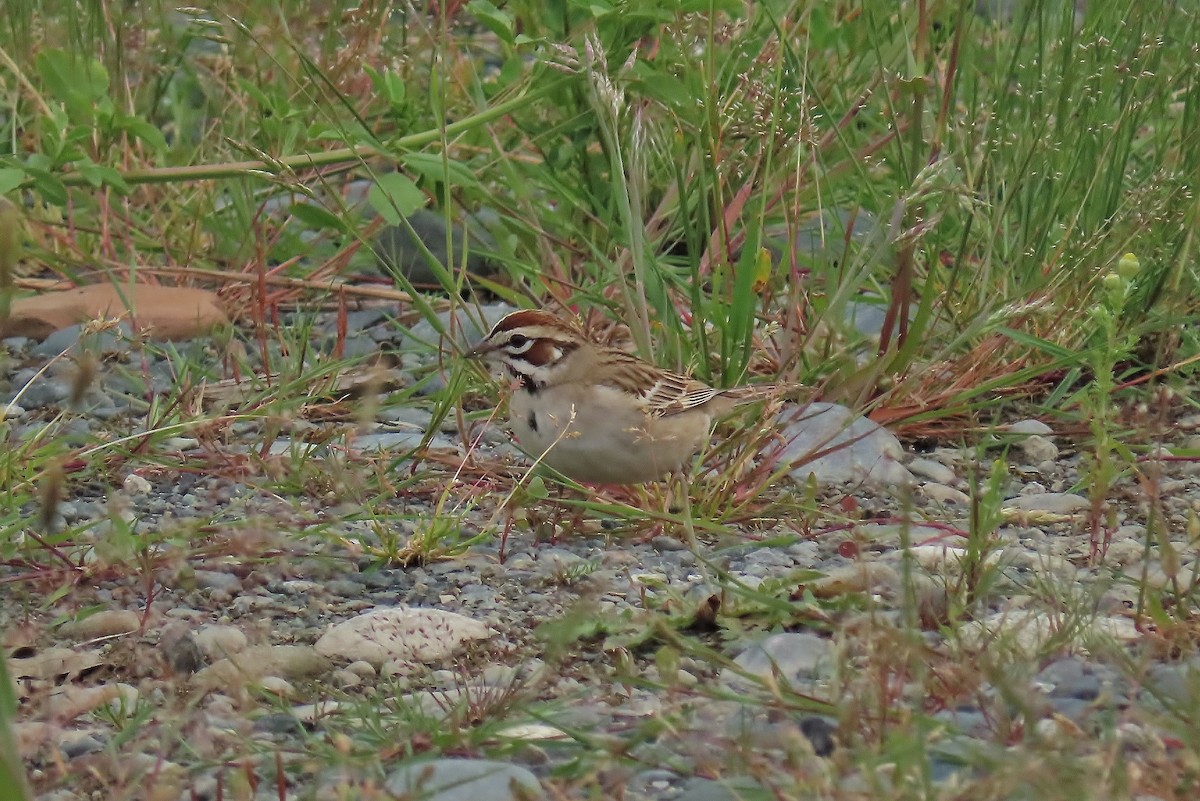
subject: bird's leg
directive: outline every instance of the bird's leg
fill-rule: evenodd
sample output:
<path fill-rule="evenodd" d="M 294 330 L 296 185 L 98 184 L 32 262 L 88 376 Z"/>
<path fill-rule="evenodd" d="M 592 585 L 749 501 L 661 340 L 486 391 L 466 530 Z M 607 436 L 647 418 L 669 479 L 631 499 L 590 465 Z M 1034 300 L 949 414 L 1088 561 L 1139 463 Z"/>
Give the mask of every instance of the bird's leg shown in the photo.
<path fill-rule="evenodd" d="M 684 530 L 689 547 L 694 553 L 698 553 L 698 542 L 696 537 L 692 515 L 690 492 L 690 466 L 686 465 L 678 470 L 671 473 L 668 480 L 667 501 L 667 513 L 673 512 L 672 488 L 677 484 L 682 495 L 682 509 L 684 520 Z"/>

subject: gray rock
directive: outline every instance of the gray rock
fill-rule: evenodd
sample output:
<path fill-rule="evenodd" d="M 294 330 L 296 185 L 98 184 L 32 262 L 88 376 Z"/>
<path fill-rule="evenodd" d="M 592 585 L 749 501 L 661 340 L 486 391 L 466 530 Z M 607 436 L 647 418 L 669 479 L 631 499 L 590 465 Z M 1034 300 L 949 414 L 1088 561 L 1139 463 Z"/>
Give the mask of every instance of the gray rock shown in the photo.
<path fill-rule="evenodd" d="M 907 466 L 912 473 L 938 483 L 949 486 L 955 482 L 956 476 L 953 470 L 939 462 L 929 459 L 917 457 L 908 461 Z"/>
<path fill-rule="evenodd" d="M 871 212 L 861 209 L 836 208 L 823 210 L 803 221 L 797 226 L 793 245 L 797 260 L 801 265 L 841 263 L 847 255 L 857 249 L 874 246 L 883 253 L 885 248 L 888 259 L 891 255 L 890 246 L 876 216 Z"/>
<path fill-rule="evenodd" d="M 195 636 L 195 642 L 200 651 L 211 660 L 215 660 L 241 652 L 248 647 L 248 638 L 242 630 L 234 626 L 222 625 L 209 625 L 202 628 Z"/>
<path fill-rule="evenodd" d="M 51 376 L 43 376 L 26 386 L 19 396 L 19 400 L 27 409 L 37 409 L 60 404 L 70 396 L 71 388 L 69 383 Z"/>
<path fill-rule="evenodd" d="M 804 484 L 812 474 L 821 484 L 836 484 L 851 481 L 866 481 L 887 485 L 908 485 L 914 482 L 913 476 L 899 461 L 904 452 L 896 436 L 876 423 L 838 404 L 815 402 L 780 414 L 775 422 L 780 435 L 787 443 L 779 457 L 782 462 L 798 463 L 791 471 L 792 478 Z M 814 453 L 822 454 L 815 459 L 811 458 Z"/>
<path fill-rule="evenodd" d="M 970 496 L 960 490 L 935 482 L 928 482 L 920 486 L 920 493 L 931 500 L 941 504 L 951 504 L 967 507 L 971 502 Z"/>
<path fill-rule="evenodd" d="M 1030 435 L 1049 436 L 1054 433 L 1053 429 L 1047 424 L 1039 420 L 1033 419 L 1026 419 L 1008 425 L 1003 427 L 1003 431 L 1008 434 L 1030 436 Z"/>
<path fill-rule="evenodd" d="M 1080 495 L 1069 493 L 1043 493 L 1032 495 L 1025 495 L 1010 499 L 1004 502 L 1005 507 L 1021 511 L 1034 511 L 1058 514 L 1070 514 L 1090 508 L 1090 503 L 1087 498 Z"/>
<path fill-rule="evenodd" d="M 197 587 L 209 590 L 223 591 L 231 595 L 241 592 L 243 587 L 241 579 L 231 573 L 220 571 L 198 569 L 193 572 Z"/>
<path fill-rule="evenodd" d="M 837 728 L 836 721 L 828 717 L 811 715 L 800 719 L 799 726 L 801 731 L 809 741 L 815 755 L 822 757 L 826 757 L 832 754 L 836 746 L 836 736 Z"/>
<path fill-rule="evenodd" d="M 6 402 L 0 401 L 0 423 L 7 419 L 20 419 L 26 417 L 29 413 L 28 409 L 10 402 Z"/>
<path fill-rule="evenodd" d="M 1188 662 L 1159 664 L 1152 667 L 1147 678 L 1145 693 L 1184 708 L 1193 708 L 1200 699 L 1200 657 L 1196 657 Z"/>
<path fill-rule="evenodd" d="M 105 748 L 105 743 L 100 733 L 85 731 L 63 731 L 58 744 L 65 756 L 70 760 L 101 751 Z"/>
<path fill-rule="evenodd" d="M 36 357 L 50 358 L 65 351 L 78 350 L 91 350 L 98 353 L 121 353 L 128 349 L 123 343 L 132 338 L 132 326 L 127 322 L 121 322 L 113 330 L 104 330 L 89 334 L 84 334 L 84 325 L 80 324 L 69 326 L 54 332 L 33 349 L 32 355 Z"/>
<path fill-rule="evenodd" d="M 485 305 L 470 309 L 459 307 L 454 312 L 454 343 L 459 350 L 466 350 L 478 343 L 495 324 L 506 315 L 516 310 L 516 307 L 502 303 Z M 453 351 L 444 344 L 442 336 L 430 321 L 422 319 L 404 334 L 409 340 L 418 345 L 433 346 L 444 350 L 448 355 Z M 437 316 L 441 329 L 451 333 L 451 312 L 439 312 Z"/>
<path fill-rule="evenodd" d="M 62 628 L 63 632 L 71 636 L 83 639 L 98 638 L 130 633 L 139 630 L 141 623 L 140 617 L 135 612 L 128 610 L 103 610 L 80 620 L 67 623 Z"/>
<path fill-rule="evenodd" d="M 788 632 L 773 635 L 743 651 L 734 661 L 740 671 L 727 668 L 722 673 L 722 681 L 734 687 L 751 686 L 751 682 L 741 674 L 747 674 L 769 680 L 774 676 L 791 686 L 830 675 L 833 667 L 834 651 L 831 641 L 812 634 Z"/>
<path fill-rule="evenodd" d="M 375 451 L 402 452 L 415 450 L 420 447 L 425 435 L 423 431 L 397 431 L 360 435 L 355 437 L 352 442 L 355 449 L 360 452 Z M 429 448 L 436 450 L 456 450 L 457 444 L 440 435 L 434 435 L 429 444 Z"/>
<path fill-rule="evenodd" d="M 183 623 L 175 622 L 165 627 L 160 637 L 159 647 L 166 657 L 173 670 L 181 674 L 190 674 L 198 671 L 206 665 L 206 658 L 187 625 Z"/>
<path fill-rule="evenodd" d="M 426 288 L 441 288 L 441 283 L 418 243 L 423 244 L 437 262 L 453 274 L 463 263 L 463 252 L 467 250 L 465 264 L 467 272 L 474 275 L 488 276 L 495 273 L 495 267 L 482 252 L 495 249 L 495 241 L 480 216 L 470 215 L 465 216 L 466 226 L 454 222 L 450 228 L 451 250 L 447 251 L 447 229 L 445 216 L 441 213 L 421 208 L 408 218 L 412 233 L 404 226 L 387 226 L 378 231 L 374 251 L 381 271 L 391 273 L 397 271 L 415 286 Z"/>
<path fill-rule="evenodd" d="M 429 801 L 529 801 L 546 797 L 539 781 L 530 771 L 522 767 L 496 761 L 468 759 L 436 759 L 403 765 L 390 773 L 385 784 L 386 791 L 394 795 Z"/>
<path fill-rule="evenodd" d="M 1026 456 L 1035 463 L 1054 462 L 1059 456 L 1058 447 L 1051 441 L 1040 435 L 1031 435 L 1020 441 L 1019 446 Z"/>
<path fill-rule="evenodd" d="M 779 797 L 749 777 L 733 777 L 728 779 L 716 780 L 693 778 L 684 786 L 681 793 L 676 797 L 676 801 L 765 801 Z"/>

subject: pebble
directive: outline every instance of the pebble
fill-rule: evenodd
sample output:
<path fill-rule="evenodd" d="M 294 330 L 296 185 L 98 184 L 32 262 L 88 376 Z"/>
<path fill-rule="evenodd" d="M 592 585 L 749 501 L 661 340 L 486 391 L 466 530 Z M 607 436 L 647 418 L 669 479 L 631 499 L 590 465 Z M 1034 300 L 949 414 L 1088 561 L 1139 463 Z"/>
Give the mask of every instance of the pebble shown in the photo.
<path fill-rule="evenodd" d="M 69 721 L 94 710 L 121 696 L 121 692 L 115 683 L 91 687 L 69 685 L 58 688 L 45 700 L 45 710 L 50 717 L 59 721 Z"/>
<path fill-rule="evenodd" d="M 130 473 L 123 481 L 122 488 L 126 495 L 133 497 L 147 495 L 152 491 L 153 487 L 149 481 L 135 473 Z"/>
<path fill-rule="evenodd" d="M 61 627 L 64 633 L 80 639 L 100 638 L 130 633 L 139 630 L 141 623 L 140 615 L 128 610 L 103 610 L 78 620 L 69 622 Z"/>
<path fill-rule="evenodd" d="M 962 506 L 969 506 L 971 502 L 970 496 L 960 490 L 935 482 L 928 482 L 919 486 L 919 491 L 928 498 L 938 503 Z"/>
<path fill-rule="evenodd" d="M 929 459 L 918 457 L 908 461 L 906 465 L 911 472 L 938 484 L 951 485 L 956 481 L 956 476 L 953 470 L 939 462 Z"/>
<path fill-rule="evenodd" d="M 469 642 L 488 638 L 492 634 L 486 625 L 464 615 L 433 608 L 398 607 L 373 610 L 330 627 L 315 644 L 317 652 L 329 657 L 353 661 L 363 660 L 377 667 L 389 661 L 432 663 L 449 658 L 460 651 Z"/>
<path fill-rule="evenodd" d="M 1025 495 L 1009 499 L 1004 502 L 1005 507 L 1020 511 L 1031 512 L 1035 511 L 1059 514 L 1070 514 L 1088 509 L 1092 506 L 1087 498 L 1077 494 L 1046 492 L 1041 494 Z"/>
<path fill-rule="evenodd" d="M 337 686 L 345 689 L 361 685 L 364 682 L 362 678 L 356 674 L 345 669 L 339 669 L 333 671 L 330 676 L 330 680 Z"/>
<path fill-rule="evenodd" d="M 244 651 L 248 646 L 248 638 L 242 630 L 234 626 L 218 625 L 209 625 L 202 628 L 195 634 L 195 642 L 201 652 L 210 660 L 214 660 Z"/>
<path fill-rule="evenodd" d="M 371 663 L 364 660 L 356 660 L 347 665 L 345 670 L 362 678 L 367 679 L 375 678 L 377 675 L 377 671 Z"/>
<path fill-rule="evenodd" d="M 831 641 L 812 634 L 788 632 L 769 636 L 761 642 L 748 648 L 736 657 L 734 661 L 739 671 L 729 667 L 722 671 L 722 682 L 734 687 L 754 687 L 742 674 L 762 678 L 769 684 L 776 677 L 788 686 L 797 687 L 811 680 L 830 675 L 834 665 L 834 651 Z"/>
<path fill-rule="evenodd" d="M 913 475 L 898 461 L 905 455 L 899 440 L 891 432 L 867 418 L 837 404 L 814 402 L 780 414 L 773 423 L 779 437 L 787 443 L 777 458 L 782 463 L 795 463 L 790 476 L 803 486 L 811 474 L 819 484 L 838 484 L 854 481 L 867 481 L 886 486 L 906 486 L 916 483 Z M 812 458 L 817 452 L 823 455 Z"/>
<path fill-rule="evenodd" d="M 277 676 L 263 676 L 259 682 L 261 689 L 273 695 L 283 698 L 291 698 L 296 696 L 296 688 L 287 680 Z"/>
<path fill-rule="evenodd" d="M 678 795 L 674 797 L 676 801 L 740 801 L 753 798 L 770 798 L 773 793 L 751 778 L 734 776 L 720 781 L 702 778 L 692 778 L 685 783 Z"/>
<path fill-rule="evenodd" d="M 435 759 L 411 762 L 392 770 L 386 779 L 385 790 L 394 796 L 419 797 L 425 801 L 531 801 L 547 798 L 539 781 L 528 769 L 507 763 L 480 759 Z"/>
<path fill-rule="evenodd" d="M 1039 435 L 1031 435 L 1020 441 L 1019 446 L 1025 455 L 1032 461 L 1039 464 L 1039 471 L 1044 473 L 1053 471 L 1057 465 L 1053 463 L 1058 459 L 1059 453 L 1058 447 L 1051 441 Z M 1046 467 L 1042 467 L 1045 462 L 1052 463 Z"/>
<path fill-rule="evenodd" d="M 219 591 L 225 593 L 231 597 L 243 590 L 242 581 L 235 575 L 226 572 L 200 569 L 194 571 L 193 576 L 197 586 L 203 589 Z"/>
<path fill-rule="evenodd" d="M 1001 427 L 1006 433 L 1017 435 L 1048 436 L 1054 433 L 1052 428 L 1047 424 L 1041 421 L 1034 419 L 1026 419 Z"/>
<path fill-rule="evenodd" d="M 65 730 L 60 733 L 57 746 L 69 760 L 103 751 L 105 747 L 105 738 L 95 730 Z"/>
<path fill-rule="evenodd" d="M 326 674 L 332 669 L 329 661 L 310 646 L 278 645 L 274 646 L 252 646 L 238 653 L 232 654 L 203 669 L 193 677 L 193 683 L 204 690 L 241 688 L 248 682 L 256 682 L 266 675 L 277 675 L 291 679 L 310 679 Z"/>
<path fill-rule="evenodd" d="M 173 621 L 163 628 L 159 640 L 159 648 L 166 656 L 168 662 L 176 673 L 187 674 L 196 672 L 206 664 L 205 658 L 188 624 L 180 621 Z"/>

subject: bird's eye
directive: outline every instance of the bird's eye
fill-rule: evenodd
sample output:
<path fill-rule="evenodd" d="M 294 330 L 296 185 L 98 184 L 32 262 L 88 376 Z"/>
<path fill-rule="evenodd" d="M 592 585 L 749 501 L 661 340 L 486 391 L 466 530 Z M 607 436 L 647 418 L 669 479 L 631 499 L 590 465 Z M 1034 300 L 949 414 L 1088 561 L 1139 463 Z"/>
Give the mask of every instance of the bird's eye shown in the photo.
<path fill-rule="evenodd" d="M 527 336 L 520 334 L 513 334 L 509 340 L 509 346 L 519 350 L 525 347 L 529 344 L 530 340 Z"/>

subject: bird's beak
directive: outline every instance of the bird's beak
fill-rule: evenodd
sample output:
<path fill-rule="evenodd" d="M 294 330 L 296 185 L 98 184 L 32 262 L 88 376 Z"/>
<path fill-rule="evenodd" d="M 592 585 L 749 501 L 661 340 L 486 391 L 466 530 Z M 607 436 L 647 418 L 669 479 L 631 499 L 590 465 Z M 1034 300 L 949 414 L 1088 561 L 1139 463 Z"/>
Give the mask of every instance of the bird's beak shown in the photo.
<path fill-rule="evenodd" d="M 464 354 L 467 359 L 477 359 L 484 358 L 498 349 L 496 345 L 485 340 L 480 342 Z"/>

